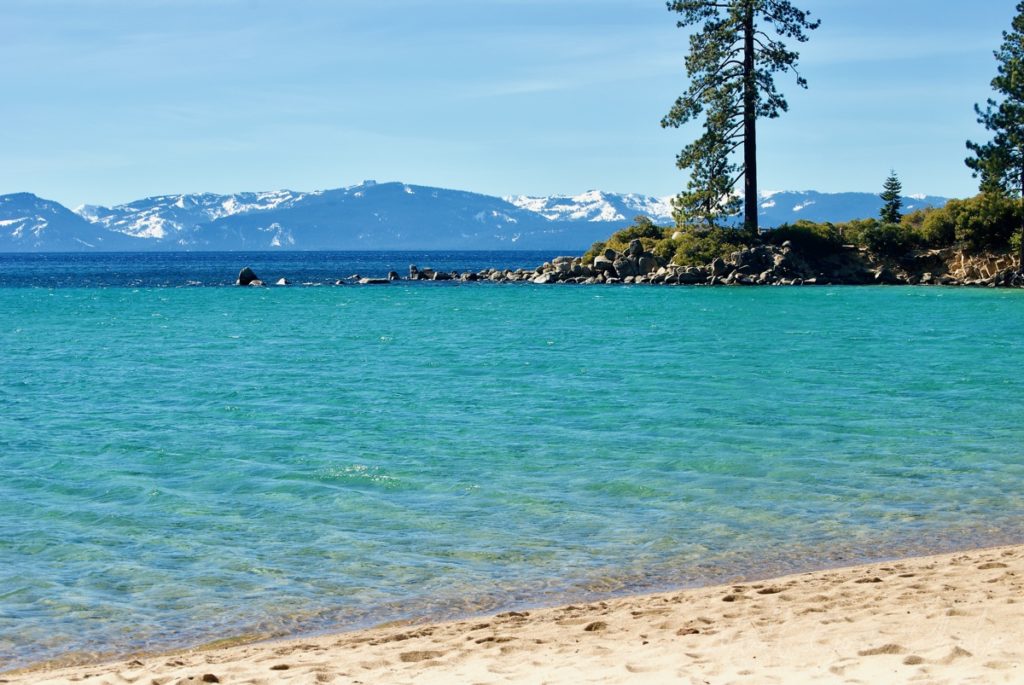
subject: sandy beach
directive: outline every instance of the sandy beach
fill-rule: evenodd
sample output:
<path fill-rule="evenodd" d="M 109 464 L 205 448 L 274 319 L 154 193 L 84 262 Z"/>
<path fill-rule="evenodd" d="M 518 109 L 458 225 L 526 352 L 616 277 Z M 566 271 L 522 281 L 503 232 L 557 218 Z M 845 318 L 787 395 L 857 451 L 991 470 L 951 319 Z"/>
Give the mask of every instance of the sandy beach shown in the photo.
<path fill-rule="evenodd" d="M 185 651 L 171 655 L 145 656 L 105 664 L 0 674 L 2 683 L 251 683 L 644 683 L 1024 683 L 1024 545 L 910 559 L 787 576 L 764 581 L 613 599 L 586 604 L 517 612 L 447 623 L 395 625 L 320 637 Z"/>

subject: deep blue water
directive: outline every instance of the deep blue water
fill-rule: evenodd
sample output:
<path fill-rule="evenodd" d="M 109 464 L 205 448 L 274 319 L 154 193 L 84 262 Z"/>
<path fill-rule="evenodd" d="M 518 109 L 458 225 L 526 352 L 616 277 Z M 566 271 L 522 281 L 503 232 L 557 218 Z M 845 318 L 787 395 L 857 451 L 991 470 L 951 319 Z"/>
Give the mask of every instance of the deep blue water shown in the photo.
<path fill-rule="evenodd" d="M 294 283 L 325 284 L 356 274 L 367 277 L 385 277 L 390 270 L 406 277 L 410 264 L 448 271 L 477 271 L 487 268 L 534 268 L 560 253 L 523 251 L 489 252 L 460 251 L 456 252 L 281 252 L 73 253 L 0 254 L 0 287 L 172 287 L 233 285 L 242 266 L 250 266 L 268 285 L 283 277 Z"/>
<path fill-rule="evenodd" d="M 161 287 L 232 282 L 240 265 L 251 264 L 261 276 L 318 282 L 358 271 L 370 276 L 416 263 L 446 269 L 533 265 L 553 255 L 346 255 L 289 253 L 281 255 L 194 255 L 1 257 L 0 274 L 0 670 L 33 661 L 186 646 L 231 635 L 292 633 L 346 628 L 409 616 L 447 616 L 813 568 L 902 555 L 1024 540 L 1023 292 L 933 288 L 831 288 L 592 287 L 405 283 L 379 287 L 309 288 Z"/>

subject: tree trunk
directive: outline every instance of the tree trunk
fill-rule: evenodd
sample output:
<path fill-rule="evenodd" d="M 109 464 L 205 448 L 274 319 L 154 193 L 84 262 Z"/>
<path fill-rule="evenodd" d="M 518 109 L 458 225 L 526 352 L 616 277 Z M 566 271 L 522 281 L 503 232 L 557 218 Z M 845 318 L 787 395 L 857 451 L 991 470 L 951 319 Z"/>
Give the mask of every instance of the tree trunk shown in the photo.
<path fill-rule="evenodd" d="M 757 179 L 756 136 L 757 95 L 755 73 L 755 42 L 754 3 L 747 1 L 744 19 L 744 63 L 743 70 L 744 78 L 743 109 L 744 131 L 744 228 L 755 239 L 758 235 L 758 202 Z"/>
<path fill-rule="evenodd" d="M 1020 179 L 1022 194 L 1021 199 L 1022 205 L 1019 211 L 1021 226 L 1021 239 L 1018 257 L 1019 258 L 1018 273 L 1024 276 L 1024 170 L 1022 170 Z"/>

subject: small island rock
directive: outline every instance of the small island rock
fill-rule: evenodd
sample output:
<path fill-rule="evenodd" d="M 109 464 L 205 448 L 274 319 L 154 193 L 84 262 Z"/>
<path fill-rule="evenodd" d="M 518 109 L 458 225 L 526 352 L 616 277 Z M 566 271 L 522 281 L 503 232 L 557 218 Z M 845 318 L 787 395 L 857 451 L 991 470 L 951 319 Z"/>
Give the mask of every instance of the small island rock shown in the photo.
<path fill-rule="evenodd" d="M 254 281 L 259 280 L 258 277 L 250 267 L 246 266 L 239 273 L 237 281 L 237 285 L 244 286 L 248 286 Z"/>

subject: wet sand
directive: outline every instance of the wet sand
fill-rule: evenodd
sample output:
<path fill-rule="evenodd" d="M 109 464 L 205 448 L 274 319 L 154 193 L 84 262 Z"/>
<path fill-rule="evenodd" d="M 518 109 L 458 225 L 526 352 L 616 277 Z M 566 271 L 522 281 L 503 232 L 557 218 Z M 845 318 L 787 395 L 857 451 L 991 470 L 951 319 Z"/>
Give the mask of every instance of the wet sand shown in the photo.
<path fill-rule="evenodd" d="M 1024 545 L 910 559 L 801 574 L 757 582 L 612 599 L 594 603 L 501 614 L 485 618 L 435 624 L 395 625 L 348 633 L 141 657 L 98 665 L 0 674 L 0 683 L 172 684 L 209 682 L 236 683 L 431 684 L 552 683 L 1024 683 Z"/>

